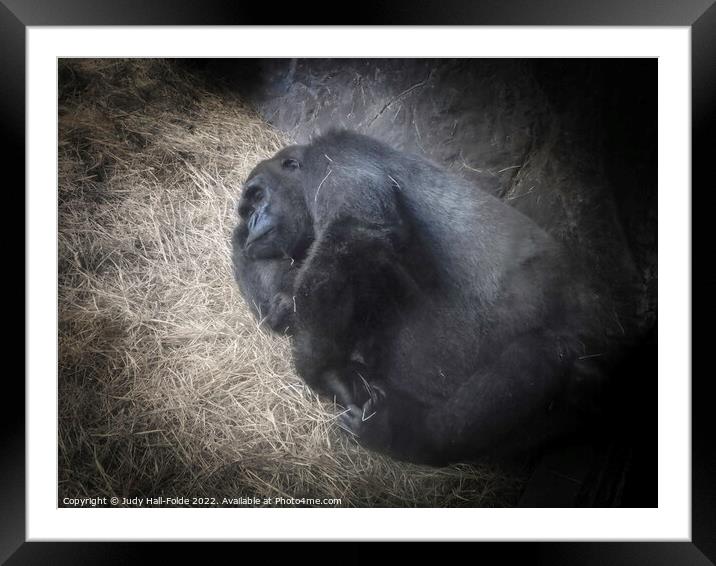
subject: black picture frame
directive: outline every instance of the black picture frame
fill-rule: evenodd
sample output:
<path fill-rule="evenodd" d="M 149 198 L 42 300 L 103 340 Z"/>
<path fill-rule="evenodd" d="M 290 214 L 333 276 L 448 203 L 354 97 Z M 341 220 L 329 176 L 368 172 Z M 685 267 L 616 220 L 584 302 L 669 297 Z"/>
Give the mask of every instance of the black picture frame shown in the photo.
<path fill-rule="evenodd" d="M 713 0 L 685 0 L 669 3 L 656 3 L 645 0 L 577 0 L 478 2 L 459 0 L 419 3 L 403 0 L 386 5 L 364 1 L 348 22 L 333 9 L 314 8 L 313 13 L 324 14 L 325 25 L 559 25 L 582 26 L 689 26 L 692 40 L 692 196 L 714 186 L 706 181 L 713 152 L 713 104 L 716 98 L 716 9 Z M 136 25 L 294 25 L 317 22 L 294 9 L 263 8 L 229 1 L 133 0 L 122 2 L 79 0 L 0 0 L 0 110 L 6 147 L 2 157 L 7 199 L 14 196 L 25 211 L 24 192 L 14 187 L 24 186 L 25 138 L 25 35 L 27 26 Z M 521 543 L 483 543 L 469 554 L 483 561 L 498 558 L 503 562 L 518 560 L 554 564 L 707 564 L 716 560 L 716 446 L 709 431 L 716 430 L 714 411 L 710 409 L 710 371 L 692 373 L 692 542 L 565 543 L 555 542 Z M 0 560 L 12 564 L 117 563 L 134 562 L 150 557 L 145 543 L 25 543 L 25 429 L 24 384 L 9 371 L 4 379 L 5 398 L 0 416 Z M 295 558 L 296 549 L 284 546 L 270 551 L 271 562 Z M 341 559 L 352 555 L 355 561 L 370 560 L 371 550 L 362 547 L 354 552 L 340 551 Z M 187 548 L 164 547 L 159 551 L 165 560 L 178 551 L 187 557 Z M 202 560 L 207 561 L 210 551 L 202 545 Z M 324 553 L 330 559 L 336 559 L 335 550 Z M 28 283 L 23 275 L 23 297 Z M 699 308 L 702 317 L 711 309 Z M 443 561 L 446 550 L 440 550 Z"/>

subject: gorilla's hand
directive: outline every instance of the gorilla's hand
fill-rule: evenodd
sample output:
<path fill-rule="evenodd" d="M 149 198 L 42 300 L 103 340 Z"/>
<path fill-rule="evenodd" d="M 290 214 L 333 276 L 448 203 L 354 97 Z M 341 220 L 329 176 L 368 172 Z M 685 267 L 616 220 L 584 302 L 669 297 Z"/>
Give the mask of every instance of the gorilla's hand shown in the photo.
<path fill-rule="evenodd" d="M 362 405 L 351 403 L 344 412 L 339 415 L 339 426 L 354 435 L 359 437 L 363 434 L 365 423 L 382 412 L 385 406 L 386 393 L 384 389 L 376 383 L 370 383 L 363 378 L 363 384 L 368 397 Z"/>

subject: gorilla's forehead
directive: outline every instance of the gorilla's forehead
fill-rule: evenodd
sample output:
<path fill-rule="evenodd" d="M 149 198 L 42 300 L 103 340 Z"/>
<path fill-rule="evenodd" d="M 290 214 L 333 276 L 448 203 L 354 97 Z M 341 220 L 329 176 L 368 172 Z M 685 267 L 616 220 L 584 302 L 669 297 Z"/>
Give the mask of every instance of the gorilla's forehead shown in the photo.
<path fill-rule="evenodd" d="M 297 145 L 291 145 L 283 148 L 276 153 L 270 158 L 261 162 L 259 166 L 263 164 L 269 166 L 275 164 L 281 164 L 286 159 L 294 159 L 298 161 L 302 161 L 305 151 L 305 146 Z"/>
<path fill-rule="evenodd" d="M 296 159 L 300 161 L 306 146 L 298 145 L 291 145 L 283 148 L 269 158 L 261 161 L 254 167 L 246 178 L 246 182 L 250 181 L 252 178 L 261 173 L 271 171 L 285 159 L 289 158 Z"/>
<path fill-rule="evenodd" d="M 301 157 L 306 147 L 302 145 L 293 144 L 295 145 L 290 145 L 283 148 L 274 155 L 272 159 L 276 159 L 285 158 L 289 157 L 297 159 Z"/>
<path fill-rule="evenodd" d="M 276 158 L 276 156 L 271 157 L 271 158 L 260 161 L 249 173 L 245 180 L 245 184 L 255 177 L 260 174 L 271 170 L 271 166 Z"/>

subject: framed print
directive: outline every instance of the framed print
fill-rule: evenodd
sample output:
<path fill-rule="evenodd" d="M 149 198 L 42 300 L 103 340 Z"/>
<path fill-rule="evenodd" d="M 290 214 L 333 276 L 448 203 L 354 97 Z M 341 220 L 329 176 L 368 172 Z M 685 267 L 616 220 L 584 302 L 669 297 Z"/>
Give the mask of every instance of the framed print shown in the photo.
<path fill-rule="evenodd" d="M 425 541 L 498 541 L 494 555 L 562 562 L 706 563 L 714 557 L 713 453 L 705 376 L 691 370 L 691 183 L 703 183 L 713 89 L 713 5 L 694 3 L 662 15 L 635 2 L 632 10 L 535 13 L 505 7 L 489 12 L 456 3 L 452 10 L 380 13 L 360 26 L 250 26 L 261 17 L 219 10 L 109 11 L 68 1 L 62 11 L 4 3 L 3 16 L 4 124 L 12 142 L 6 166 L 26 188 L 26 384 L 6 414 L 3 448 L 4 556 L 12 564 L 101 558 L 120 548 L 125 557 L 142 554 L 126 541 Z"/>

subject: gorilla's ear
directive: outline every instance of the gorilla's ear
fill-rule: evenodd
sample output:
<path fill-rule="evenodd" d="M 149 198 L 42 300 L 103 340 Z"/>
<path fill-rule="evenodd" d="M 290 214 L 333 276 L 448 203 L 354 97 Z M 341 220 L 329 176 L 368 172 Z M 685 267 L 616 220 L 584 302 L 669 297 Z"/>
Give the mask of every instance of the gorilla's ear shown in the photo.
<path fill-rule="evenodd" d="M 297 159 L 293 158 L 284 158 L 281 164 L 283 169 L 290 170 L 296 170 L 301 167 L 301 163 Z"/>

